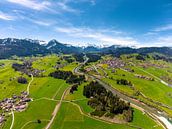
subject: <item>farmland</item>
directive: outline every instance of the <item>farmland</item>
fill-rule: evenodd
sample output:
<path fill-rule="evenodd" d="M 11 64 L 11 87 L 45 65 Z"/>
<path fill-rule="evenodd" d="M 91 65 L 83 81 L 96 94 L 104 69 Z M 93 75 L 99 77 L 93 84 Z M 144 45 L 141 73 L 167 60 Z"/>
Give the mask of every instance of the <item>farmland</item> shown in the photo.
<path fill-rule="evenodd" d="M 62 129 L 75 128 L 79 129 L 83 128 L 106 129 L 120 129 L 129 129 L 142 128 L 149 129 L 150 127 L 160 129 L 163 127 L 152 118 L 145 112 L 141 111 L 134 107 L 133 118 L 132 122 L 126 123 L 120 122 L 119 119 L 122 116 L 120 114 L 116 116 L 118 119 L 116 122 L 112 122 L 107 119 L 95 117 L 89 114 L 95 110 L 86 103 L 90 100 L 84 96 L 83 93 L 84 86 L 88 85 L 92 79 L 88 76 L 86 81 L 79 84 L 77 90 L 71 93 L 70 88 L 73 85 L 65 82 L 67 81 L 49 76 L 50 73 L 57 70 L 66 71 L 71 71 L 74 75 L 75 73 L 74 69 L 79 65 L 79 62 L 74 61 L 68 62 L 65 58 L 54 55 L 48 55 L 43 57 L 28 57 L 24 59 L 19 58 L 14 60 L 0 60 L 4 64 L 3 68 L 0 68 L 0 80 L 2 80 L 1 89 L 0 89 L 3 94 L 0 95 L 1 99 L 8 98 L 15 94 L 17 95 L 21 92 L 29 89 L 29 97 L 33 100 L 27 104 L 27 108 L 19 112 L 14 111 L 14 117 L 9 111 L 9 114 L 5 113 L 6 121 L 2 124 L 2 128 L 5 129 L 11 128 L 14 129 L 40 129 L 45 128 L 49 123 L 51 129 Z M 122 69 L 116 69 L 115 74 L 109 69 L 107 65 L 103 64 L 102 67 L 96 67 L 99 62 L 91 63 L 84 68 L 88 68 L 93 65 L 93 71 L 90 71 L 90 74 L 95 75 L 99 75 L 103 81 L 111 85 L 115 89 L 119 90 L 130 96 L 134 95 L 136 91 L 140 91 L 146 96 L 154 100 L 171 106 L 171 99 L 167 96 L 163 99 L 164 95 L 167 91 L 170 92 L 169 88 L 158 82 L 158 80 L 151 83 L 145 80 L 135 78 L 134 73 L 127 72 Z M 38 76 L 33 76 L 33 77 L 19 71 L 16 71 L 11 67 L 13 63 L 18 63 L 22 64 L 23 60 L 32 61 L 32 68 L 36 71 L 43 72 Z M 119 85 L 115 83 L 115 79 L 120 79 L 122 78 L 127 79 L 134 84 L 134 89 L 123 85 Z M 21 84 L 17 82 L 17 78 L 21 76 L 27 79 L 28 83 L 26 84 Z M 133 68 L 137 74 L 143 73 L 143 74 L 148 76 L 148 74 L 137 68 L 133 66 L 127 66 Z M 52 113 L 54 112 L 57 107 L 57 111 L 52 118 Z M 136 96 L 136 98 L 145 100 L 140 96 Z M 165 91 L 161 92 L 159 87 L 163 88 Z M 151 90 L 155 90 L 155 94 L 151 94 Z M 157 98 L 156 92 L 157 93 L 162 97 Z M 169 111 L 169 115 L 171 112 L 167 109 L 164 110 Z M 152 86 L 157 85 L 157 88 Z M 52 122 L 50 125 L 50 120 Z"/>

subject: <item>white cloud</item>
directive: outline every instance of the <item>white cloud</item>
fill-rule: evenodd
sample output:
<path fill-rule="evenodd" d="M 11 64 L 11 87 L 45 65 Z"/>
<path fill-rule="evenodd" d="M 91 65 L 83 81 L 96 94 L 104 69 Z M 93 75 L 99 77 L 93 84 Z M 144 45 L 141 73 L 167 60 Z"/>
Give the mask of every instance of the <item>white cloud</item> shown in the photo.
<path fill-rule="evenodd" d="M 172 24 L 170 24 L 160 27 L 154 29 L 153 31 L 156 32 L 167 31 L 172 30 Z"/>
<path fill-rule="evenodd" d="M 69 12 L 76 13 L 80 12 L 80 11 L 73 8 L 68 5 L 67 2 L 59 2 L 58 1 L 57 6 L 61 8 L 61 10 L 66 11 L 64 12 Z"/>
<path fill-rule="evenodd" d="M 48 9 L 49 11 L 49 5 L 50 7 L 51 3 L 47 1 L 40 2 L 36 2 L 36 0 L 6 0 L 9 2 L 16 4 L 18 4 L 25 7 L 36 10 L 40 10 L 38 11 Z"/>
<path fill-rule="evenodd" d="M 92 5 L 96 5 L 96 1 L 94 0 L 90 0 L 91 4 Z"/>
<path fill-rule="evenodd" d="M 90 28 L 86 28 L 82 27 L 84 28 L 67 27 L 60 27 L 56 28 L 57 33 L 58 32 L 68 34 L 66 35 L 71 36 L 77 38 L 84 38 L 91 39 L 103 44 L 104 45 L 118 45 L 129 46 L 138 45 L 138 42 L 134 39 L 132 37 L 122 36 L 117 35 L 114 33 L 113 33 L 114 35 L 109 35 L 107 34 L 108 30 L 99 29 L 95 30 Z M 112 31 L 114 30 L 109 30 L 109 32 L 114 32 Z M 115 32 L 117 32 L 116 30 Z"/>
<path fill-rule="evenodd" d="M 51 26 L 52 24 L 52 23 L 45 21 L 36 20 L 30 19 L 30 21 L 38 25 L 45 26 Z"/>
<path fill-rule="evenodd" d="M 0 19 L 10 21 L 10 20 L 14 20 L 15 19 L 14 16 L 12 16 L 6 13 L 0 11 Z"/>
<path fill-rule="evenodd" d="M 34 10 L 43 11 L 47 10 L 53 13 L 69 12 L 72 13 L 78 13 L 81 11 L 76 9 L 75 9 L 70 6 L 69 5 L 70 1 L 66 0 L 59 1 L 55 2 L 52 3 L 52 1 L 42 0 L 43 1 L 29 0 L 5 0 L 11 3 L 17 4 L 27 8 L 33 9 Z"/>
<path fill-rule="evenodd" d="M 144 42 L 138 45 L 138 47 L 160 47 L 164 46 L 168 47 L 172 47 L 172 35 L 168 35 L 164 36 L 157 36 L 153 38 L 146 42 Z"/>
<path fill-rule="evenodd" d="M 169 35 L 170 36 L 165 36 L 159 37 L 156 44 L 160 46 L 172 46 L 172 34 L 171 36 Z"/>

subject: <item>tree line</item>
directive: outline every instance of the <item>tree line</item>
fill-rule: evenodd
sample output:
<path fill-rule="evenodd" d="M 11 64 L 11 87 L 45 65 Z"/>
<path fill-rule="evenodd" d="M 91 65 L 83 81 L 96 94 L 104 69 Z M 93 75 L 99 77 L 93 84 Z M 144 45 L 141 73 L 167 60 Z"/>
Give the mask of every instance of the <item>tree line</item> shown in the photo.
<path fill-rule="evenodd" d="M 71 71 L 67 71 L 57 70 L 56 71 L 49 74 L 49 76 L 60 79 L 66 80 L 67 83 L 72 84 L 80 84 L 81 82 L 85 81 L 85 76 L 83 75 L 74 75 Z"/>
<path fill-rule="evenodd" d="M 90 98 L 88 102 L 88 106 L 89 105 L 94 109 L 95 109 L 92 113 L 91 111 L 91 115 L 100 116 L 98 117 L 104 116 L 112 118 L 116 115 L 121 114 L 122 114 L 124 120 L 128 122 L 131 122 L 133 119 L 133 110 L 130 106 L 130 103 L 127 103 L 120 99 L 117 95 L 112 95 L 114 94 L 110 91 L 107 91 L 103 86 L 96 81 L 97 82 L 92 81 L 91 83 L 85 86 L 84 85 L 83 95 L 87 97 L 88 98 Z"/>
<path fill-rule="evenodd" d="M 120 85 L 125 85 L 132 86 L 133 84 L 129 81 L 125 79 L 118 79 L 117 78 L 116 83 Z"/>

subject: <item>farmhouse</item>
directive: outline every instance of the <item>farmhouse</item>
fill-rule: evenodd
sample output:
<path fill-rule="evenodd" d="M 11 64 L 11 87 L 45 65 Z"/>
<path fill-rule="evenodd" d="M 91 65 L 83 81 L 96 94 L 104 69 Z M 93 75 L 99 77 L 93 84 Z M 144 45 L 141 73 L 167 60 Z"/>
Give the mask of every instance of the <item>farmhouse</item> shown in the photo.
<path fill-rule="evenodd" d="M 141 63 L 138 65 L 144 68 L 154 67 L 155 68 L 169 68 L 169 67 L 163 64 L 156 64 L 149 62 L 143 62 L 145 63 Z"/>
<path fill-rule="evenodd" d="M 19 106 L 15 106 L 15 110 L 17 111 L 21 111 L 25 109 L 26 107 L 26 105 L 17 105 Z"/>
<path fill-rule="evenodd" d="M 4 116 L 1 116 L 0 114 L 0 126 L 5 120 Z"/>

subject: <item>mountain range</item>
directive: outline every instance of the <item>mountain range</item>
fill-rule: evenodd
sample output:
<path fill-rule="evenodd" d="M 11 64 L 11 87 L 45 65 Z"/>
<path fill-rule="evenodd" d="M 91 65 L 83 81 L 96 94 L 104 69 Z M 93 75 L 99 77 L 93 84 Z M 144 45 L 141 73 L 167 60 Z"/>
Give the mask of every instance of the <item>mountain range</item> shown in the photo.
<path fill-rule="evenodd" d="M 0 59 L 3 59 L 8 58 L 15 55 L 18 56 L 26 56 L 37 55 L 39 54 L 44 55 L 52 53 L 58 53 L 71 54 L 90 53 L 110 54 L 112 54 L 116 56 L 120 56 L 122 54 L 126 54 L 139 53 L 143 54 L 152 53 L 154 52 L 163 54 L 167 56 L 172 56 L 172 48 L 170 47 L 151 47 L 137 48 L 117 46 L 115 45 L 107 47 L 100 48 L 100 47 L 93 46 L 81 47 L 73 46 L 66 44 L 61 43 L 56 40 L 55 39 L 51 40 L 47 43 L 45 41 L 28 39 L 22 39 L 10 38 L 6 38 L 4 39 L 0 39 Z"/>

